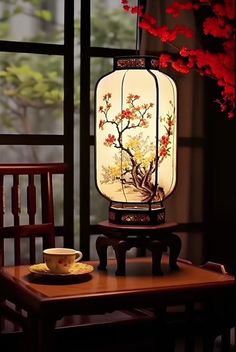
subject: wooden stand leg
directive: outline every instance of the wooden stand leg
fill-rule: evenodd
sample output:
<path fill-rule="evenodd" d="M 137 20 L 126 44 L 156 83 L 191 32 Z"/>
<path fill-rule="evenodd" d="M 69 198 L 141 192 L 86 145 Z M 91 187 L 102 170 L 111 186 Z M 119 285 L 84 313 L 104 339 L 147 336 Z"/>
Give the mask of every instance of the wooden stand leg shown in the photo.
<path fill-rule="evenodd" d="M 103 236 L 99 236 L 96 241 L 96 248 L 99 259 L 99 264 L 97 268 L 99 270 L 104 270 L 105 272 L 107 265 L 107 254 L 108 240 L 107 238 Z"/>
<path fill-rule="evenodd" d="M 117 261 L 117 266 L 116 275 L 119 276 L 124 276 L 126 271 L 126 252 L 128 248 L 127 246 L 127 242 L 124 240 L 120 240 L 114 245 L 113 246 Z"/>
<path fill-rule="evenodd" d="M 104 236 L 99 236 L 96 241 L 96 247 L 99 259 L 98 271 L 99 270 L 106 270 L 107 264 L 107 249 L 110 244 L 113 247 L 115 254 L 117 262 L 117 266 L 116 275 L 121 275 L 119 276 L 125 275 L 126 269 L 126 251 L 130 248 L 126 240 L 115 238 L 111 238 Z"/>
<path fill-rule="evenodd" d="M 172 233 L 168 235 L 168 245 L 170 249 L 169 258 L 169 265 L 171 269 L 172 270 L 177 271 L 179 270 L 179 266 L 177 264 L 177 260 L 180 253 L 181 247 L 182 246 L 181 239 L 176 235 Z"/>
<path fill-rule="evenodd" d="M 161 269 L 161 261 L 163 250 L 163 246 L 159 240 L 154 240 L 148 245 L 148 249 L 150 249 L 152 254 L 152 271 L 153 275 L 161 276 L 163 273 Z"/>

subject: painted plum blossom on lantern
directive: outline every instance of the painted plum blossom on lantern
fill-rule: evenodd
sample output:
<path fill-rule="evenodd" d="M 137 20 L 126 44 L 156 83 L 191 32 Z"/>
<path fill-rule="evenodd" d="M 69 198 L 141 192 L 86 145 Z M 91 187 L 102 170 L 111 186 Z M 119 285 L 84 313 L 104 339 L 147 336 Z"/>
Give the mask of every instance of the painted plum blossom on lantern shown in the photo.
<path fill-rule="evenodd" d="M 129 94 L 126 98 L 126 107 L 114 116 L 111 116 L 112 100 L 112 93 L 106 93 L 103 97 L 103 105 L 100 106 L 98 112 L 101 117 L 98 124 L 98 128 L 105 131 L 107 126 L 112 127 L 113 134 L 109 128 L 109 132 L 103 142 L 106 147 L 116 149 L 113 158 L 112 165 L 106 166 L 102 166 L 102 184 L 112 184 L 118 181 L 123 189 L 129 190 L 131 187 L 133 192 L 139 193 L 141 202 L 157 202 L 162 200 L 165 196 L 163 188 L 158 185 L 155 179 L 155 175 L 158 167 L 164 160 L 170 156 L 174 123 L 174 118 L 170 113 L 161 118 L 165 125 L 165 133 L 159 138 L 158 145 L 159 153 L 155 152 L 157 147 L 155 139 L 154 142 L 142 129 L 148 128 L 152 115 L 151 111 L 154 106 L 153 102 L 140 104 L 140 96 L 135 94 Z M 173 109 L 173 104 L 170 103 Z"/>

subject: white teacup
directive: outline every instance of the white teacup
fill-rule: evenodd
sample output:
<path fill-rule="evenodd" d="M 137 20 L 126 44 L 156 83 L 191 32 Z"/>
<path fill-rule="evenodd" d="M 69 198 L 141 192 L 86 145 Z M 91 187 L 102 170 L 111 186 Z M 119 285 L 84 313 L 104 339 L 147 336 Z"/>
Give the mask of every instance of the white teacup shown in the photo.
<path fill-rule="evenodd" d="M 57 274 L 65 274 L 70 272 L 75 262 L 77 262 L 81 259 L 83 255 L 81 251 L 73 250 L 75 249 L 65 248 L 50 248 L 43 250 L 43 255 L 46 265 L 51 272 Z"/>

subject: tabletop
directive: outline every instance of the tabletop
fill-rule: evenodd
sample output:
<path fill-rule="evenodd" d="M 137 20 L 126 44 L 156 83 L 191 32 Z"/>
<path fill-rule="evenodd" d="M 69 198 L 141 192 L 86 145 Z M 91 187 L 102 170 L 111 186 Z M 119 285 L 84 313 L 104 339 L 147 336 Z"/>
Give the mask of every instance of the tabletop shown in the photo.
<path fill-rule="evenodd" d="M 48 315 L 60 308 L 60 314 L 68 314 L 71 312 L 94 311 L 98 306 L 104 310 L 103 304 L 109 309 L 128 306 L 137 306 L 148 305 L 144 297 L 148 300 L 148 304 L 155 304 L 158 299 L 169 304 L 175 304 L 181 301 L 188 299 L 200 298 L 214 293 L 214 295 L 222 289 L 224 290 L 233 286 L 235 282 L 234 278 L 229 275 L 224 275 L 184 263 L 179 262 L 180 270 L 177 272 L 171 272 L 168 265 L 167 258 L 164 256 L 162 264 L 164 275 L 156 277 L 151 274 L 151 258 L 147 257 L 127 259 L 127 271 L 125 277 L 117 277 L 115 274 L 116 264 L 115 260 L 109 260 L 109 267 L 106 272 L 96 270 L 97 261 L 86 262 L 94 266 L 94 272 L 75 282 L 58 282 L 54 281 L 48 282 L 44 280 L 35 279 L 29 271 L 29 266 L 5 267 L 1 269 L 0 274 L 1 295 L 10 296 L 27 310 L 39 311 Z M 60 304 L 64 301 L 64 305 Z"/>
<path fill-rule="evenodd" d="M 92 273 L 71 279 L 60 278 L 59 282 L 52 277 L 39 277 L 31 274 L 28 266 L 22 266 L 4 267 L 0 269 L 0 291 L 1 299 L 6 299 L 20 306 L 27 311 L 28 327 L 26 340 L 29 347 L 28 351 L 43 352 L 54 352 L 53 331 L 57 320 L 66 315 L 105 313 L 120 309 L 146 307 L 161 307 L 161 305 L 169 305 L 184 304 L 202 299 L 207 300 L 217 297 L 227 302 L 228 294 L 231 295 L 234 288 L 235 281 L 232 276 L 214 272 L 188 264 L 179 262 L 179 271 L 171 271 L 168 264 L 168 259 L 164 256 L 162 262 L 164 276 L 152 276 L 151 257 L 127 258 L 127 268 L 125 276 L 115 276 L 116 260 L 110 260 L 108 269 L 104 271 L 97 270 L 98 261 L 86 262 L 95 267 Z"/>

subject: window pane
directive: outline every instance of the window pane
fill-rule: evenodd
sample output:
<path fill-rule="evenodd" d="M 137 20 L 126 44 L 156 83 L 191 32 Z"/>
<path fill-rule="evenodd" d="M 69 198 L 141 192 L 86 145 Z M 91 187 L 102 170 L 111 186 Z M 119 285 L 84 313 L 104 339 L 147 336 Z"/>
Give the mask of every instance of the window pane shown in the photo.
<path fill-rule="evenodd" d="M 0 39 L 7 40 L 32 42 L 53 43 L 62 43 L 64 40 L 64 1 L 51 0 L 51 1 L 40 0 L 34 1 L 30 0 L 20 1 L 13 1 L 0 2 L 0 16 L 1 20 L 0 25 Z"/>
<path fill-rule="evenodd" d="M 28 146 L 22 145 L 9 145 L 5 146 L 0 144 L 0 163 L 36 163 L 59 162 L 63 162 L 63 146 L 44 146 L 32 145 Z"/>
<path fill-rule="evenodd" d="M 16 54 L 2 53 L 0 56 L 0 129 L 1 133 L 31 134 L 38 133 L 58 134 L 63 133 L 63 60 L 61 57 L 44 55 L 22 54 Z"/>
<path fill-rule="evenodd" d="M 91 74 L 90 95 L 90 134 L 94 136 L 94 115 L 95 117 L 94 110 L 94 91 L 96 83 L 102 76 L 112 71 L 113 67 L 113 59 L 109 58 L 91 58 L 90 63 L 91 61 Z"/>
<path fill-rule="evenodd" d="M 115 0 L 111 1 L 107 0 L 91 0 L 91 46 L 114 48 L 135 49 L 136 45 L 136 16 L 128 15 L 123 9 L 120 0 Z M 133 0 L 135 1 L 131 1 L 132 5 L 136 5 L 137 1 Z"/>

